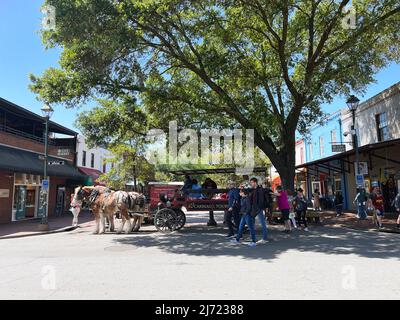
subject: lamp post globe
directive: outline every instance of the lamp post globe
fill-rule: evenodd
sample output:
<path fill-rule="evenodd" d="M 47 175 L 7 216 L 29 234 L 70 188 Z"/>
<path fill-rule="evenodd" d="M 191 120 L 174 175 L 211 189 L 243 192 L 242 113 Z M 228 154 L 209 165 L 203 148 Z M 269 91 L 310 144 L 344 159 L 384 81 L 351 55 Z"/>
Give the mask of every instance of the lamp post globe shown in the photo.
<path fill-rule="evenodd" d="M 41 108 L 41 111 L 44 118 L 49 119 L 50 119 L 53 114 L 54 110 L 50 105 L 46 104 Z"/>
<path fill-rule="evenodd" d="M 357 96 L 351 95 L 346 102 L 347 105 L 350 111 L 355 112 L 357 110 L 360 100 L 356 97 Z"/>

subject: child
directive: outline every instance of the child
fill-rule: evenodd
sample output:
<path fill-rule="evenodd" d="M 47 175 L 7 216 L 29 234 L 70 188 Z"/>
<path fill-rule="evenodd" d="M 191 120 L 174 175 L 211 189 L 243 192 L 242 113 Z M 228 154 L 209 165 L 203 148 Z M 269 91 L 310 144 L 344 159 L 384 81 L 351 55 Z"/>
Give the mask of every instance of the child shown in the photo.
<path fill-rule="evenodd" d="M 231 242 L 237 244 L 239 243 L 243 233 L 245 225 L 247 224 L 249 228 L 250 233 L 252 240 L 249 244 L 250 247 L 255 247 L 256 245 L 256 236 L 254 226 L 254 217 L 251 215 L 252 209 L 248 191 L 244 189 L 240 189 L 241 204 L 240 213 L 242 214 L 237 234 L 236 238 L 232 239 L 231 238 Z"/>
<path fill-rule="evenodd" d="M 377 191 L 377 193 L 373 200 L 373 204 L 375 208 L 376 212 L 377 224 L 379 228 L 382 228 L 382 219 L 384 215 L 384 198 L 380 191 Z"/>

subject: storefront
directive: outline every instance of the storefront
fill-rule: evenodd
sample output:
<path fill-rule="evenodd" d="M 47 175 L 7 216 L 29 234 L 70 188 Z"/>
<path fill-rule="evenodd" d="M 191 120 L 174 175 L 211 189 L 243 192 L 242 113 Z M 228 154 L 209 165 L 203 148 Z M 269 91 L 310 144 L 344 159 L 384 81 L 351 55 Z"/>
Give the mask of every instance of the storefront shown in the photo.
<path fill-rule="evenodd" d="M 43 159 L 41 155 L 37 153 L 0 145 L 0 223 L 4 223 L 29 219 L 40 218 L 44 214 L 43 205 L 43 195 L 41 192 L 41 182 L 44 178 L 40 174 L 43 170 Z M 68 210 L 69 206 L 69 197 L 76 185 L 83 183 L 86 176 L 81 174 L 70 161 L 64 161 L 64 165 L 53 166 L 49 166 L 48 171 L 50 184 L 48 203 L 49 210 L 48 211 L 49 216 L 60 215 Z M 49 156 L 49 160 L 55 160 L 55 158 Z"/>
<path fill-rule="evenodd" d="M 353 203 L 357 190 L 355 179 L 355 152 L 351 150 L 333 156 L 300 165 L 295 168 L 298 170 L 306 170 L 307 192 L 309 199 L 311 194 L 317 189 L 323 198 L 332 198 L 337 192 L 341 192 L 344 198 L 344 209 L 356 209 Z M 362 174 L 364 179 L 364 188 L 368 194 L 372 189 L 375 185 L 381 188 L 385 200 L 387 212 L 393 211 L 392 201 L 400 189 L 400 139 L 386 141 L 359 147 L 360 161 L 360 174 Z"/>

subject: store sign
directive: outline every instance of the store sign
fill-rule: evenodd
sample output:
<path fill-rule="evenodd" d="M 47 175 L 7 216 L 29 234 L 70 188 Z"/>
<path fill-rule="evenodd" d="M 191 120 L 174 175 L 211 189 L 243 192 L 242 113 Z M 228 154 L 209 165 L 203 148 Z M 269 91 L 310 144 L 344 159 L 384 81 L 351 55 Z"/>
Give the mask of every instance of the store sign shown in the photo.
<path fill-rule="evenodd" d="M 364 176 L 360 174 L 359 174 L 357 175 L 356 176 L 356 183 L 357 187 L 364 187 Z"/>
<path fill-rule="evenodd" d="M 354 163 L 355 167 L 355 171 L 356 175 L 368 175 L 368 162 L 359 162 L 358 171 L 357 168 L 357 164 L 356 162 Z"/>
<path fill-rule="evenodd" d="M 70 154 L 70 149 L 58 149 L 57 151 L 57 155 L 60 156 L 69 156 Z"/>
<path fill-rule="evenodd" d="M 49 180 L 42 180 L 42 189 L 44 190 L 48 190 L 49 188 Z"/>
<path fill-rule="evenodd" d="M 346 150 L 346 148 L 344 144 L 338 144 L 336 145 L 332 145 L 332 152 L 345 152 Z"/>
<path fill-rule="evenodd" d="M 306 181 L 306 176 L 305 172 L 300 172 L 296 174 L 298 182 L 299 181 Z"/>
<path fill-rule="evenodd" d="M 51 166 L 65 165 L 65 161 L 59 160 L 61 161 L 48 161 L 48 165 Z"/>
<path fill-rule="evenodd" d="M 10 194 L 10 190 L 8 189 L 0 189 L 0 198 L 9 198 Z"/>

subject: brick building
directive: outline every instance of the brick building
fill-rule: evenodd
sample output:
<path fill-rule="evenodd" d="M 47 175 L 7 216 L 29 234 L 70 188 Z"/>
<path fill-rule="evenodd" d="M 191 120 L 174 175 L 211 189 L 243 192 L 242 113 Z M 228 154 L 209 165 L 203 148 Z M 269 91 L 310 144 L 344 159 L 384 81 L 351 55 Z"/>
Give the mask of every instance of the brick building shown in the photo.
<path fill-rule="evenodd" d="M 4 99 L 0 98 L 0 224 L 24 219 L 39 218 L 44 213 L 40 204 L 40 196 L 41 182 L 43 178 L 45 125 L 42 117 Z M 49 161 L 58 162 L 62 164 L 48 166 L 48 173 L 50 182 L 49 203 L 49 216 L 59 215 L 68 210 L 69 206 L 69 196 L 75 186 L 82 183 L 85 177 L 76 169 L 76 151 L 77 133 L 50 120 L 49 125 Z"/>

